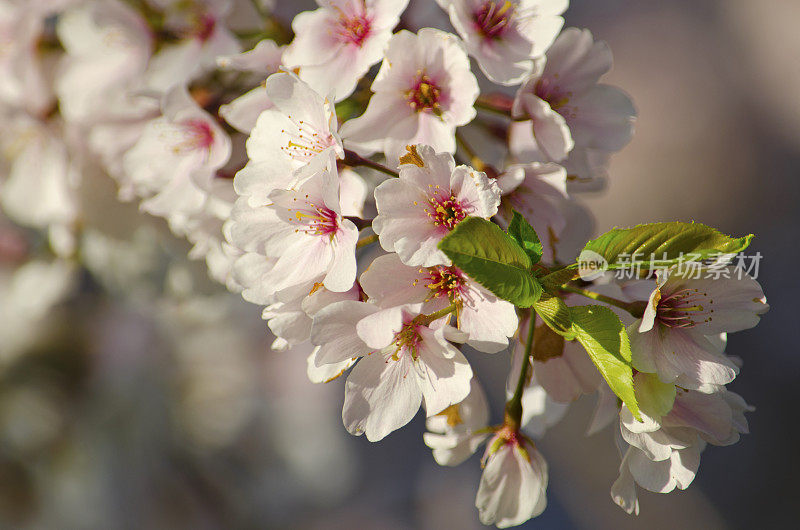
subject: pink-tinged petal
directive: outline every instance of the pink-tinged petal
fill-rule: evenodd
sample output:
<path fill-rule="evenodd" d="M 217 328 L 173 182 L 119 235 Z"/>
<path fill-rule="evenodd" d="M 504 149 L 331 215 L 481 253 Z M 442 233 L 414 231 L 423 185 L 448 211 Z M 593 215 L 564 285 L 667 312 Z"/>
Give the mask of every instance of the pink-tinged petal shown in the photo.
<path fill-rule="evenodd" d="M 607 384 L 602 383 L 597 393 L 597 402 L 585 435 L 590 436 L 604 429 L 614 421 L 618 417 L 619 407 L 617 397 L 610 389 Z"/>
<path fill-rule="evenodd" d="M 369 299 L 382 307 L 392 307 L 410 303 L 422 303 L 430 294 L 430 290 L 424 286 L 423 275 L 417 268 L 404 265 L 396 253 L 380 256 L 374 260 L 368 269 L 361 274 L 360 282 L 364 292 L 368 295 Z"/>
<path fill-rule="evenodd" d="M 741 272 L 730 266 L 720 269 L 720 277 L 693 279 L 672 275 L 665 287 L 671 294 L 687 288 L 696 292 L 697 305 L 701 306 L 702 320 L 698 319 L 693 328 L 707 335 L 726 332 L 733 332 L 751 328 L 759 322 L 760 315 L 770 310 L 762 289 L 757 280 Z M 709 269 L 705 272 L 713 276 L 714 272 Z"/>
<path fill-rule="evenodd" d="M 296 233 L 294 227 L 286 223 L 282 222 L 274 210 L 268 207 L 250 208 L 245 198 L 240 198 L 236 203 L 231 215 L 231 222 L 228 226 L 231 243 L 246 252 L 256 252 L 267 255 L 273 254 L 272 249 L 277 248 L 278 252 L 294 238 Z"/>
<path fill-rule="evenodd" d="M 530 46 L 529 57 L 538 57 L 544 54 L 551 46 L 561 30 L 564 24 L 564 19 L 559 16 L 541 16 L 549 14 L 559 14 L 564 11 L 558 11 L 550 6 L 548 1 L 541 6 L 536 6 L 540 9 L 543 7 L 551 11 L 551 13 L 545 13 L 539 10 L 538 16 L 524 17 L 519 21 L 517 31 L 522 35 L 532 40 L 526 47 Z M 563 5 L 564 2 L 559 2 Z"/>
<path fill-rule="evenodd" d="M 312 383 L 327 383 L 339 377 L 353 365 L 355 361 L 351 359 L 346 360 L 339 363 L 329 364 L 325 364 L 317 367 L 316 358 L 319 348 L 317 348 L 311 353 L 307 359 L 307 376 Z"/>
<path fill-rule="evenodd" d="M 334 247 L 333 252 L 333 260 L 324 279 L 325 287 L 332 291 L 343 292 L 351 288 L 356 278 L 357 269 L 356 258 L 356 245 L 358 238 L 358 230 L 351 221 L 345 219 L 340 222 L 340 227 L 331 243 Z"/>
<path fill-rule="evenodd" d="M 620 466 L 619 475 L 618 479 L 613 483 L 610 491 L 612 499 L 614 502 L 629 514 L 639 515 L 639 505 L 634 478 L 629 469 L 629 454 L 637 449 L 629 448 Z"/>
<path fill-rule="evenodd" d="M 379 309 L 372 304 L 355 301 L 342 301 L 330 305 L 320 310 L 314 317 L 310 334 L 311 342 L 319 347 L 314 361 L 318 367 L 328 364 L 335 364 L 366 355 L 373 351 L 359 337 L 356 331 L 356 326 L 360 320 L 374 313 Z"/>
<path fill-rule="evenodd" d="M 693 391 L 682 391 L 677 395 L 672 411 L 664 420 L 665 424 L 689 426 L 715 439 L 720 440 L 727 438 L 731 430 L 733 417 L 731 408 L 720 392 L 709 394 Z"/>
<path fill-rule="evenodd" d="M 240 54 L 228 56 L 222 56 L 217 58 L 217 63 L 220 68 L 224 69 L 268 75 L 277 72 L 282 62 L 282 55 L 285 47 L 279 46 L 273 40 L 265 39 L 258 42 L 252 50 Z"/>
<path fill-rule="evenodd" d="M 257 122 L 258 118 L 262 112 L 273 107 L 272 101 L 269 98 L 264 87 L 260 86 L 239 97 L 227 104 L 221 106 L 219 110 L 219 114 L 226 122 L 239 131 L 245 134 L 250 134 Z"/>
<path fill-rule="evenodd" d="M 466 301 L 459 315 L 459 328 L 469 334 L 469 344 L 480 351 L 488 353 L 495 353 L 508 348 L 508 338 L 513 336 L 517 329 L 518 320 L 514 306 L 508 302 L 499 299 L 482 289 L 474 289 L 465 297 Z"/>
<path fill-rule="evenodd" d="M 642 333 L 629 329 L 631 343 L 633 364 L 639 371 L 656 372 L 663 382 L 674 382 L 679 376 L 684 375 L 691 381 L 700 384 L 726 384 L 733 380 L 738 372 L 738 368 L 726 357 L 717 350 L 703 335 L 689 330 L 672 329 L 659 326 L 648 332 Z"/>
<path fill-rule="evenodd" d="M 453 170 L 450 180 L 450 188 L 457 199 L 465 205 L 470 215 L 486 218 L 493 217 L 497 212 L 500 201 L 501 191 L 494 179 L 489 179 L 485 173 L 476 171 L 466 166 L 459 166 Z"/>
<path fill-rule="evenodd" d="M 382 439 L 395 430 L 407 424 L 416 415 L 422 401 L 422 394 L 412 370 L 410 358 L 406 356 L 401 357 L 399 361 L 385 360 L 380 354 L 376 353 L 361 359 L 352 370 L 345 386 L 345 397 L 342 415 L 344 424 L 349 433 L 356 435 L 365 434 L 368 440 L 374 442 Z"/>
<path fill-rule="evenodd" d="M 339 173 L 339 191 L 341 207 L 341 216 L 347 216 L 362 217 L 363 213 L 364 205 L 369 194 L 370 187 L 364 179 L 357 173 L 349 169 L 342 169 Z"/>
<path fill-rule="evenodd" d="M 437 341 L 430 330 L 423 330 L 423 339 L 416 367 L 428 417 L 439 413 L 449 406 L 463 401 L 470 392 L 470 380 L 472 376 L 472 371 L 468 362 L 461 352 L 448 344 L 443 340 Z M 445 349 L 451 350 L 445 353 Z"/>
<path fill-rule="evenodd" d="M 269 281 L 273 282 L 274 289 L 278 290 L 309 282 L 326 273 L 333 261 L 333 250 L 325 237 L 309 237 L 295 241 L 287 247 L 280 249 L 280 254 L 269 276 Z M 352 284 L 352 280 L 347 287 L 340 290 L 347 290 Z"/>
<path fill-rule="evenodd" d="M 403 307 L 398 306 L 379 311 L 362 319 L 358 323 L 356 327 L 359 336 L 371 349 L 378 350 L 384 348 L 393 343 L 396 334 L 403 327 Z"/>
<path fill-rule="evenodd" d="M 290 183 L 286 176 L 291 175 L 292 169 L 288 159 L 282 158 L 276 158 L 268 162 L 264 161 L 259 162 L 251 161 L 234 176 L 234 187 L 237 193 L 247 198 L 248 204 L 253 208 L 270 204 L 269 196 L 275 189 L 285 187 Z"/>
<path fill-rule="evenodd" d="M 383 150 L 386 139 L 385 134 L 389 126 L 400 123 L 407 119 L 414 118 L 410 123 L 414 125 L 414 131 L 416 131 L 416 117 L 406 101 L 396 95 L 379 92 L 372 96 L 365 112 L 361 116 L 345 122 L 340 129 L 340 134 L 347 146 L 365 154 Z"/>
<path fill-rule="evenodd" d="M 284 64 L 290 68 L 307 62 L 309 58 L 313 58 L 315 62 L 322 63 L 332 59 L 340 51 L 341 44 L 337 42 L 330 29 L 335 20 L 328 9 L 316 9 L 318 10 L 301 12 L 292 19 L 292 28 L 294 32 L 298 36 L 284 52 L 283 57 Z"/>
<path fill-rule="evenodd" d="M 691 483 L 699 465 L 699 449 L 697 445 L 683 450 L 673 452 L 671 458 L 657 462 L 650 461 L 643 453 L 636 451 L 632 453 L 628 463 L 632 474 L 638 484 L 647 490 L 659 493 L 668 493 L 681 483 L 683 489 Z"/>
<path fill-rule="evenodd" d="M 612 65 L 612 56 L 607 44 L 601 41 L 595 42 L 590 31 L 573 28 L 567 28 L 559 36 L 547 52 L 547 62 L 542 77 L 551 80 L 555 80 L 561 92 L 571 92 L 575 94 L 581 94 L 596 84 L 602 75 L 609 71 Z"/>
<path fill-rule="evenodd" d="M 551 108 L 550 104 L 532 94 L 521 94 L 520 100 L 524 115 L 530 118 L 531 129 L 525 131 L 518 125 L 514 131 L 516 137 L 512 146 L 512 151 L 520 161 L 549 161 L 558 162 L 565 159 L 574 146 L 569 126 L 563 117 Z M 537 151 L 543 155 L 543 160 L 537 159 Z"/>
<path fill-rule="evenodd" d="M 539 438 L 543 437 L 548 429 L 560 422 L 568 410 L 569 404 L 555 402 L 547 393 L 542 386 L 537 383 L 534 376 L 531 384 L 524 389 L 522 400 L 523 411 L 522 422 L 523 428 L 526 433 L 535 438 Z"/>
<path fill-rule="evenodd" d="M 324 98 L 307 84 L 299 79 L 296 75 L 284 72 L 280 72 L 269 77 L 265 84 L 268 95 L 277 109 L 293 121 L 306 123 L 318 130 L 327 130 L 329 123 L 329 117 L 326 113 L 327 108 L 324 104 Z"/>
<path fill-rule="evenodd" d="M 585 352 L 570 343 L 566 345 L 562 356 L 534 364 L 534 369 L 538 380 L 554 401 L 565 403 L 573 401 L 582 395 L 594 392 L 597 388 L 601 381 L 601 376 Z"/>
<path fill-rule="evenodd" d="M 633 134 L 633 123 L 637 113 L 630 97 L 619 88 L 601 84 L 594 87 L 584 94 L 571 99 L 561 111 L 565 116 L 576 145 L 583 147 L 608 151 L 618 151 L 630 142 Z"/>
<path fill-rule="evenodd" d="M 501 528 L 519 525 L 542 512 L 546 505 L 545 491 L 547 484 L 547 465 L 539 453 L 531 446 L 526 447 L 526 453 L 522 452 L 517 444 L 509 443 L 498 449 L 496 453 L 490 455 L 484 469 L 476 498 L 480 521 L 486 525 L 495 525 Z"/>
<path fill-rule="evenodd" d="M 275 291 L 272 285 L 263 280 L 271 270 L 274 264 L 274 259 L 270 259 L 258 253 L 246 253 L 238 258 L 234 264 L 233 271 L 233 278 L 243 287 L 242 296 L 246 301 L 256 304 L 265 305 L 274 302 Z"/>

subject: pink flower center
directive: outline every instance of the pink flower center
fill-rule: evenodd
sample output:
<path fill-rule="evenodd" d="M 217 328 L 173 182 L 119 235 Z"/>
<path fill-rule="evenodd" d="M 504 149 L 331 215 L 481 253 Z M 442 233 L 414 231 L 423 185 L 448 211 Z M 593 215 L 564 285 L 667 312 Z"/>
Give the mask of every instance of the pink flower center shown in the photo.
<path fill-rule="evenodd" d="M 294 215 L 296 222 L 301 225 L 295 232 L 304 232 L 311 235 L 320 236 L 328 236 L 332 239 L 337 233 L 339 226 L 338 224 L 339 218 L 338 214 L 325 206 L 318 206 L 307 201 L 308 208 L 300 210 L 294 210 Z M 289 212 L 293 211 L 289 208 Z"/>
<path fill-rule="evenodd" d="M 199 17 L 195 29 L 195 37 L 202 42 L 207 42 L 213 35 L 215 31 L 217 22 L 215 18 L 209 14 L 204 14 Z"/>
<path fill-rule="evenodd" d="M 210 124 L 206 121 L 199 119 L 190 119 L 183 123 L 185 130 L 183 141 L 173 148 L 176 153 L 185 154 L 195 151 L 209 151 L 214 142 L 215 136 L 214 132 Z"/>
<path fill-rule="evenodd" d="M 441 113 L 440 105 L 442 97 L 441 90 L 435 81 L 423 72 L 419 72 L 414 82 L 411 87 L 406 93 L 406 99 L 410 107 L 417 112 L 426 111 L 430 111 L 438 115 Z"/>
<path fill-rule="evenodd" d="M 289 140 L 286 146 L 281 147 L 281 150 L 293 159 L 302 162 L 307 162 L 315 156 L 336 144 L 336 140 L 332 134 L 322 132 L 311 126 L 302 120 L 296 122 L 297 128 L 295 131 L 288 131 L 282 128 L 281 133 L 288 136 Z"/>
<path fill-rule="evenodd" d="M 451 230 L 468 215 L 467 207 L 451 193 L 449 196 L 433 196 L 428 199 L 430 206 L 424 210 L 433 221 L 434 225 L 445 228 L 448 232 Z"/>
<path fill-rule="evenodd" d="M 714 310 L 710 307 L 713 301 L 708 294 L 692 288 L 685 288 L 661 298 L 658 303 L 656 311 L 656 318 L 662 324 L 671 328 L 690 328 L 698 324 L 711 321 Z"/>
<path fill-rule="evenodd" d="M 534 92 L 536 96 L 543 100 L 548 102 L 553 110 L 563 114 L 564 108 L 569 102 L 573 95 L 572 91 L 565 91 L 558 85 L 557 80 L 543 77 L 536 82 Z"/>
<path fill-rule="evenodd" d="M 475 30 L 486 39 L 500 39 L 511 25 L 513 16 L 515 11 L 513 2 L 505 1 L 498 6 L 499 2 L 491 1 L 483 3 L 478 10 L 474 12 L 473 22 Z"/>
<path fill-rule="evenodd" d="M 428 276 L 425 280 L 425 285 L 431 292 L 429 299 L 443 297 L 449 299 L 455 299 L 460 297 L 464 288 L 465 280 L 462 273 L 454 267 L 438 266 L 427 269 Z"/>
<path fill-rule="evenodd" d="M 365 13 L 355 13 L 351 15 L 346 14 L 340 10 L 340 15 L 335 30 L 336 36 L 340 42 L 357 46 L 362 47 L 365 41 L 371 34 L 371 19 L 367 17 Z"/>
<path fill-rule="evenodd" d="M 416 323 L 413 320 L 404 324 L 401 330 L 395 334 L 393 344 L 394 348 L 390 359 L 397 361 L 404 355 L 410 354 L 413 360 L 417 359 L 419 355 L 419 346 L 422 342 L 422 338 L 419 332 L 420 325 Z"/>

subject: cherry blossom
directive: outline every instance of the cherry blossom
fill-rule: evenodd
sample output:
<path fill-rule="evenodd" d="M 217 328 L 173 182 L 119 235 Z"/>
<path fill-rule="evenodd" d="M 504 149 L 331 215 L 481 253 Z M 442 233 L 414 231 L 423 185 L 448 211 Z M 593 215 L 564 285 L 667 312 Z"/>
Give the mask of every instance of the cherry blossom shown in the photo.
<path fill-rule="evenodd" d="M 395 251 L 404 263 L 411 266 L 451 265 L 450 261 L 437 246 L 438 242 L 461 221 L 469 216 L 489 218 L 496 214 L 500 199 L 500 191 L 496 183 L 488 179 L 485 174 L 466 166 L 456 166 L 452 156 L 446 153 L 436 153 L 431 146 L 420 145 L 409 148 L 409 156 L 403 158 L 399 178 L 385 181 L 374 190 L 378 215 L 373 222 L 373 228 L 380 237 L 381 246 L 388 251 Z"/>
<path fill-rule="evenodd" d="M 252 74 L 261 78 L 258 86 L 238 97 L 229 103 L 222 105 L 219 110 L 220 115 L 232 126 L 241 132 L 249 134 L 255 126 L 258 118 L 263 111 L 274 107 L 266 91 L 264 80 L 270 75 L 278 72 L 282 62 L 282 55 L 285 48 L 279 46 L 272 40 L 266 39 L 261 41 L 251 50 L 238 55 L 217 57 L 217 63 L 220 68 L 230 70 Z"/>
<path fill-rule="evenodd" d="M 431 145 L 436 151 L 455 152 L 456 145 L 454 135 L 455 128 L 471 121 L 476 115 L 473 105 L 479 93 L 477 82 L 469 67 L 469 60 L 458 39 L 453 35 L 430 28 L 424 28 L 416 34 L 403 30 L 394 35 L 390 41 L 380 70 L 372 85 L 373 95 L 364 114 L 342 125 L 342 135 L 351 147 L 363 153 L 384 152 L 390 164 L 394 164 L 403 153 L 406 145 L 419 143 Z"/>
<path fill-rule="evenodd" d="M 156 215 L 168 218 L 176 231 L 184 234 L 189 217 L 203 207 L 207 195 L 203 188 L 209 186 L 216 172 L 228 161 L 231 151 L 230 139 L 215 120 L 198 106 L 183 87 L 176 86 L 166 93 L 161 102 L 162 116 L 149 123 L 136 144 L 124 156 L 124 166 L 127 177 L 138 195 L 147 199 L 141 204 L 144 210 Z"/>
<path fill-rule="evenodd" d="M 0 58 L 0 103 L 24 110 L 34 115 L 41 115 L 47 112 L 52 105 L 53 96 L 52 89 L 45 76 L 45 54 L 38 49 L 38 42 L 44 31 L 46 18 L 64 6 L 65 2 L 45 2 L 41 0 L 3 0 L 0 4 Z"/>
<path fill-rule="evenodd" d="M 740 270 L 727 266 L 719 272 L 728 277 L 692 279 L 698 273 L 690 267 L 688 271 L 659 271 L 656 287 L 651 293 L 644 316 L 628 327 L 634 364 L 639 371 L 655 373 L 665 382 L 676 382 L 686 388 L 697 388 L 705 384 L 726 384 L 733 380 L 739 370 L 712 338 L 720 333 L 740 331 L 755 326 L 769 307 L 758 282 Z"/>
<path fill-rule="evenodd" d="M 293 190 L 273 190 L 268 196 L 269 205 L 252 208 L 244 196 L 238 200 L 231 217 L 229 232 L 232 243 L 245 252 L 255 252 L 276 260 L 270 271 L 263 276 L 263 281 L 276 292 L 286 289 L 298 288 L 319 282 L 332 291 L 341 292 L 349 290 L 355 281 L 356 271 L 355 248 L 358 232 L 354 224 L 341 216 L 338 192 L 338 178 L 335 167 L 316 174 Z"/>
<path fill-rule="evenodd" d="M 484 74 L 492 81 L 505 85 L 516 85 L 534 70 L 533 58 L 542 56 L 561 30 L 564 20 L 560 15 L 567 9 L 569 0 L 437 0 L 440 5 L 448 11 L 452 24 L 464 40 L 467 51 L 475 58 Z"/>
<path fill-rule="evenodd" d="M 517 318 L 514 305 L 499 299 L 455 267 L 441 265 L 427 268 L 411 267 L 404 265 L 397 254 L 388 254 L 375 259 L 367 271 L 362 274 L 360 281 L 365 292 L 373 302 L 383 307 L 417 303 L 423 303 L 423 312 L 430 313 L 441 310 L 453 303 L 457 304 L 456 323 L 458 328 L 469 335 L 467 343 L 479 350 L 492 354 L 508 347 L 508 337 L 513 336 L 517 328 Z"/>
<path fill-rule="evenodd" d="M 619 150 L 629 142 L 633 131 L 633 122 L 636 112 L 629 97 L 618 88 L 599 83 L 599 78 L 611 68 L 611 54 L 604 42 L 595 42 L 589 31 L 570 28 L 561 33 L 546 54 L 546 59 L 537 61 L 536 71 L 519 88 L 512 111 L 515 117 L 528 120 L 511 123 L 509 147 L 519 162 L 564 162 L 573 168 L 591 169 L 589 158 L 596 151 L 608 153 Z M 582 178 L 594 178 L 593 174 L 577 174 Z"/>
<path fill-rule="evenodd" d="M 299 69 L 299 76 L 319 93 L 332 96 L 335 101 L 343 100 L 353 93 L 357 83 L 372 66 L 383 58 L 383 54 L 402 13 L 408 4 L 408 0 L 318 0 L 319 8 L 314 11 L 301 13 L 294 18 L 292 25 L 295 37 L 284 55 L 285 66 Z"/>
<path fill-rule="evenodd" d="M 450 466 L 459 465 L 472 455 L 490 434 L 487 427 L 489 416 L 488 403 L 484 392 L 476 377 L 472 377 L 470 394 L 462 402 L 452 405 L 435 415 L 427 417 L 426 426 L 428 432 L 424 432 L 423 439 L 425 444 L 432 449 L 433 457 L 439 465 Z"/>
<path fill-rule="evenodd" d="M 361 302 L 341 302 L 329 306 L 316 314 L 312 328 L 312 342 L 324 346 L 315 358 L 318 365 L 344 362 L 350 359 L 361 358 L 352 370 L 346 382 L 343 421 L 348 431 L 355 435 L 365 434 L 368 440 L 377 441 L 406 424 L 413 418 L 423 401 L 428 417 L 438 414 L 449 406 L 463 401 L 469 393 L 472 370 L 461 352 L 448 342 L 449 328 L 441 318 L 428 326 L 418 321 L 420 304 L 381 309 L 374 305 Z"/>
<path fill-rule="evenodd" d="M 495 525 L 500 528 L 505 528 L 518 525 L 542 513 L 546 506 L 546 491 L 548 480 L 548 467 L 546 462 L 530 440 L 520 433 L 501 429 L 489 440 L 483 460 L 484 467 L 476 499 L 480 520 L 485 525 Z"/>
<path fill-rule="evenodd" d="M 13 112 L 3 117 L 4 129 L 0 134 L 0 145 L 4 156 L 0 157 L 0 166 L 3 170 L 0 185 L 0 204 L 7 216 L 22 225 L 48 230 L 52 243 L 58 236 L 58 232 L 65 230 L 70 231 L 78 213 L 79 205 L 76 191 L 81 179 L 78 165 L 71 155 L 69 146 L 65 140 L 64 127 L 57 123 L 46 124 L 23 113 Z M 73 251 L 71 242 L 64 245 L 58 245 L 54 250 L 61 255 L 69 255 Z"/>
<path fill-rule="evenodd" d="M 202 74 L 217 67 L 217 57 L 238 54 L 241 50 L 239 42 L 224 23 L 231 7 L 231 0 L 155 0 L 167 14 L 167 24 L 170 30 L 183 37 L 179 42 L 166 45 L 156 53 L 150 62 L 145 77 L 144 82 L 148 89 L 160 92 L 164 92 L 177 85 L 188 84 Z"/>
<path fill-rule="evenodd" d="M 571 199 L 567 190 L 567 172 L 562 166 L 552 163 L 546 164 L 533 163 L 509 166 L 496 181 L 503 194 L 500 212 L 506 224 L 510 221 L 514 210 L 522 214 L 535 229 L 543 245 L 543 260 L 553 261 L 557 252 L 555 248 L 567 229 L 569 212 L 567 204 Z"/>
<path fill-rule="evenodd" d="M 276 189 L 289 189 L 324 168 L 330 168 L 336 158 L 343 158 L 344 152 L 337 131 L 338 124 L 332 104 L 293 74 L 282 72 L 270 76 L 266 83 L 266 92 L 274 107 L 262 112 L 247 142 L 249 161 L 243 170 L 236 175 L 234 183 L 237 193 L 248 198 L 249 205 L 254 206 L 266 204 L 269 193 Z"/>
<path fill-rule="evenodd" d="M 620 430 L 625 448 L 619 477 L 612 487 L 611 494 L 614 501 L 629 513 L 639 512 L 636 485 L 657 493 L 667 493 L 676 488 L 685 490 L 693 480 L 700 463 L 700 455 L 708 442 L 714 445 L 729 445 L 738 441 L 740 433 L 749 432 L 744 412 L 753 410 L 740 396 L 720 386 L 707 393 L 677 388 L 660 382 L 655 375 L 640 373 L 635 376 L 635 385 L 643 420 L 638 422 L 624 404 L 620 412 Z"/>
<path fill-rule="evenodd" d="M 60 63 L 55 89 L 59 99 L 60 111 L 66 120 L 84 123 L 92 123 L 113 118 L 128 118 L 142 113 L 142 107 L 131 96 L 132 91 L 141 88 L 141 77 L 147 67 L 153 49 L 153 36 L 146 23 L 138 13 L 118 0 L 85 2 L 70 9 L 59 17 L 56 28 L 58 36 L 66 51 Z"/>

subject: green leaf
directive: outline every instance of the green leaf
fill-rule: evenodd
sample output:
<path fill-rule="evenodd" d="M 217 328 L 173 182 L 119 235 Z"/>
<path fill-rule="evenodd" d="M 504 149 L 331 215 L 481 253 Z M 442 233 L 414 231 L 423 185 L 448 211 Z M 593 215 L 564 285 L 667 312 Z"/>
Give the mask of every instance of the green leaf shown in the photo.
<path fill-rule="evenodd" d="M 500 298 L 510 301 L 519 307 L 529 307 L 538 300 L 543 290 L 540 284 L 530 270 L 531 259 L 517 242 L 494 223 L 483 218 L 471 217 L 459 223 L 454 230 L 440 241 L 438 247 L 451 259 L 454 264 L 476 281 Z"/>
<path fill-rule="evenodd" d="M 583 346 L 611 389 L 627 406 L 636 419 L 640 418 L 639 409 L 635 395 L 631 363 L 631 353 L 629 340 L 624 326 L 617 315 L 610 309 L 602 306 L 591 305 L 571 307 L 572 327 L 576 338 Z"/>
<path fill-rule="evenodd" d="M 576 265 L 572 265 L 552 272 L 539 278 L 545 290 L 553 292 L 559 287 L 572 280 L 578 278 L 579 272 Z"/>
<path fill-rule="evenodd" d="M 533 228 L 523 216 L 516 211 L 513 211 L 513 216 L 508 228 L 508 234 L 512 236 L 523 249 L 530 258 L 533 264 L 537 263 L 541 260 L 543 252 L 543 246 L 537 234 Z"/>
<path fill-rule="evenodd" d="M 549 327 L 555 332 L 563 336 L 568 340 L 572 340 L 575 336 L 572 326 L 570 311 L 562 299 L 549 293 L 545 292 L 541 296 L 533 305 L 535 312 L 545 323 Z"/>
<path fill-rule="evenodd" d="M 641 264 L 642 270 L 672 265 L 682 259 L 686 261 L 695 261 L 713 257 L 719 254 L 736 254 L 749 246 L 753 234 L 736 239 L 726 235 L 715 229 L 699 223 L 671 222 L 641 224 L 629 229 L 614 229 L 587 243 L 583 250 L 598 254 L 607 261 L 610 269 L 617 269 L 631 266 L 631 261 Z"/>
<path fill-rule="evenodd" d="M 653 417 L 658 417 L 666 415 L 672 410 L 676 394 L 676 387 L 674 384 L 661 382 L 657 374 L 643 373 L 638 373 L 634 379 L 634 384 L 635 394 L 642 411 Z"/>

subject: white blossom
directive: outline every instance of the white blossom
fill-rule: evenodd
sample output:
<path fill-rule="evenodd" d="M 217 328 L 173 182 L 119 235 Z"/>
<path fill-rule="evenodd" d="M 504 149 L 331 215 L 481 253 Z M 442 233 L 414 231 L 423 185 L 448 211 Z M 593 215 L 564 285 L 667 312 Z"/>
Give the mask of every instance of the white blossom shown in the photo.
<path fill-rule="evenodd" d="M 267 197 L 269 205 L 252 208 L 244 196 L 238 200 L 231 217 L 229 232 L 231 242 L 245 252 L 254 252 L 276 261 L 263 276 L 264 286 L 277 292 L 286 289 L 307 289 L 317 281 L 330 290 L 340 292 L 349 290 L 355 281 L 356 271 L 355 249 L 358 232 L 353 222 L 342 217 L 338 189 L 338 177 L 334 166 L 333 171 L 325 170 L 316 174 L 293 190 L 273 190 Z"/>
<path fill-rule="evenodd" d="M 412 267 L 403 264 L 397 254 L 388 254 L 375 259 L 367 271 L 362 274 L 360 281 L 365 292 L 373 302 L 384 308 L 411 303 L 423 303 L 423 312 L 430 313 L 444 309 L 452 303 L 457 305 L 455 316 L 457 328 L 469 335 L 467 343 L 481 351 L 494 353 L 508 347 L 508 337 L 513 336 L 517 328 L 517 318 L 514 306 L 506 301 L 499 299 L 456 267 L 442 265 L 424 268 Z"/>
<path fill-rule="evenodd" d="M 394 164 L 402 154 L 406 145 L 420 143 L 432 146 L 436 151 L 454 153 L 456 148 L 454 129 L 471 121 L 476 115 L 473 105 L 479 93 L 477 82 L 469 67 L 469 60 L 458 39 L 453 35 L 430 28 L 423 28 L 416 34 L 403 30 L 395 34 L 390 41 L 380 70 L 372 85 L 373 95 L 364 114 L 342 125 L 342 135 L 349 146 L 363 153 L 384 152 L 390 164 Z"/>
<path fill-rule="evenodd" d="M 400 15 L 406 8 L 409 0 L 318 0 L 319 8 L 314 11 L 300 13 L 293 19 L 292 27 L 296 36 L 284 54 L 285 66 L 299 70 L 299 76 L 319 93 L 332 96 L 335 101 L 344 100 L 355 90 L 357 82 L 366 74 L 370 67 L 382 59 L 394 27 L 398 24 Z"/>
<path fill-rule="evenodd" d="M 266 93 L 274 107 L 262 112 L 247 142 L 248 164 L 235 176 L 234 185 L 238 194 L 247 197 L 249 205 L 254 207 L 266 204 L 268 195 L 275 189 L 289 189 L 325 168 L 331 168 L 337 158 L 343 158 L 344 152 L 337 131 L 338 124 L 332 103 L 318 94 L 294 74 L 282 72 L 270 76 L 266 82 Z"/>
<path fill-rule="evenodd" d="M 505 85 L 516 85 L 534 70 L 533 58 L 541 57 L 557 36 L 565 21 L 560 15 L 568 8 L 568 0 L 437 0 L 442 7 L 447 10 L 453 25 L 464 40 L 467 51 L 475 58 L 484 74 L 492 81 Z"/>
<path fill-rule="evenodd" d="M 505 528 L 518 525 L 542 513 L 546 506 L 546 490 L 548 482 L 548 466 L 543 457 L 529 440 L 518 433 L 510 433 L 503 429 L 496 434 L 487 444 L 487 449 L 484 458 L 484 467 L 476 499 L 480 520 L 485 525 L 495 525 L 500 528 Z"/>
<path fill-rule="evenodd" d="M 411 266 L 451 265 L 450 259 L 437 247 L 438 242 L 460 222 L 468 216 L 489 218 L 496 214 L 500 199 L 499 187 L 483 173 L 466 166 L 456 166 L 452 156 L 446 153 L 436 153 L 431 146 L 420 145 L 409 148 L 409 155 L 402 160 L 399 178 L 385 181 L 374 190 L 378 215 L 373 222 L 373 228 L 380 238 L 381 245 L 385 250 L 397 252 L 403 262 Z"/>
<path fill-rule="evenodd" d="M 594 166 L 588 161 L 594 151 L 609 153 L 619 150 L 629 142 L 633 131 L 633 122 L 636 112 L 629 97 L 618 88 L 599 83 L 599 78 L 611 68 L 611 54 L 605 42 L 595 42 L 589 31 L 570 28 L 562 32 L 547 52 L 545 60 L 538 60 L 536 69 L 520 88 L 515 99 L 512 112 L 516 118 L 528 120 L 511 123 L 509 148 L 519 162 L 562 162 L 572 169 L 590 169 Z M 582 178 L 594 178 L 593 174 L 577 174 Z"/>
<path fill-rule="evenodd" d="M 438 414 L 449 406 L 463 401 L 469 393 L 472 370 L 461 352 L 449 343 L 445 335 L 449 329 L 442 318 L 427 326 L 418 322 L 420 304 L 383 309 L 363 302 L 339 302 L 317 313 L 311 332 L 313 343 L 323 345 L 316 358 L 317 365 L 339 363 L 361 357 L 346 380 L 343 421 L 349 432 L 356 435 L 365 434 L 368 440 L 377 441 L 406 424 L 414 417 L 423 401 L 428 417 Z"/>
<path fill-rule="evenodd" d="M 700 271 L 701 278 L 694 280 L 697 270 L 687 266 L 687 270 L 659 270 L 656 288 L 651 292 L 644 316 L 628 327 L 631 344 L 633 365 L 640 371 L 657 373 L 663 382 L 676 382 L 686 388 L 697 388 L 705 384 L 726 385 L 737 375 L 739 369 L 723 353 L 719 345 L 709 338 L 724 332 L 735 332 L 755 326 L 761 315 L 769 309 L 758 281 L 731 266 L 722 269 L 727 277 L 708 278 L 708 268 Z"/>

